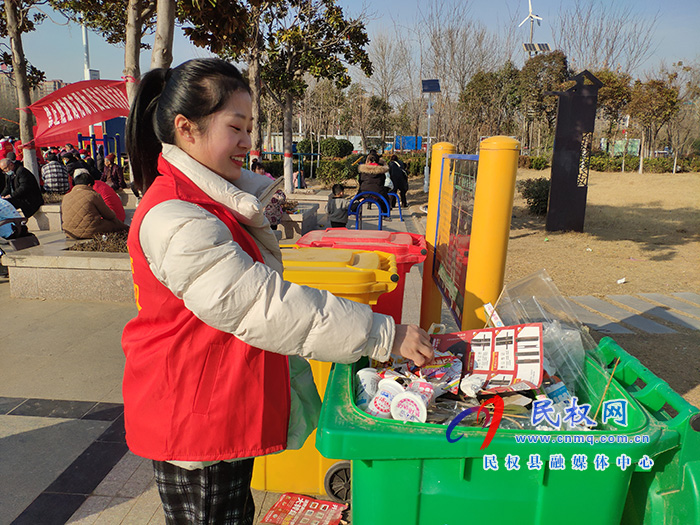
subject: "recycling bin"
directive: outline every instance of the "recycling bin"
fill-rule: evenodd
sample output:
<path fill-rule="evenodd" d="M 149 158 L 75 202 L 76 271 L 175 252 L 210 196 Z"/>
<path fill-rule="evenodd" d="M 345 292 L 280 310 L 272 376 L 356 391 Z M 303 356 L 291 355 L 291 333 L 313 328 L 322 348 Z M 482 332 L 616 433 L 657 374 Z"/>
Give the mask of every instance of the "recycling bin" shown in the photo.
<path fill-rule="evenodd" d="M 679 524 L 700 522 L 697 487 L 700 479 L 700 412 L 610 339 L 603 339 L 596 350 L 605 366 L 588 356 L 584 368 L 591 390 L 578 392 L 580 402 L 598 406 L 616 359 L 621 359 L 603 401 L 624 399 L 628 404 L 626 427 L 610 421 L 599 430 L 568 432 L 499 429 L 486 449 L 481 451 L 486 429 L 459 426 L 451 433 L 464 436 L 457 442 L 448 442 L 444 425 L 413 423 L 375 418 L 360 410 L 354 402 L 355 372 L 367 364 L 362 362 L 351 365 L 333 365 L 317 433 L 317 446 L 322 454 L 351 460 L 353 522 L 437 525 L 471 523 L 510 524 L 518 522 L 541 525 L 556 523 L 610 525 L 622 523 Z M 507 455 L 519 457 L 518 468 L 506 468 Z M 542 459 L 540 468 L 529 468 L 533 454 Z M 557 455 L 564 458 L 563 468 L 548 461 Z M 604 454 L 610 462 L 606 469 L 595 458 Z M 486 455 L 496 457 L 487 467 Z M 578 468 L 574 468 L 574 456 L 579 456 Z"/>
<path fill-rule="evenodd" d="M 414 264 L 423 262 L 427 254 L 425 237 L 421 235 L 400 232 L 361 230 L 351 230 L 344 228 L 331 228 L 324 231 L 320 230 L 311 231 L 300 238 L 297 242 L 298 246 L 319 247 L 327 247 L 347 249 L 377 250 L 395 255 L 399 278 L 398 285 L 394 290 L 382 295 L 373 307 L 374 311 L 392 316 L 396 323 L 401 324 L 406 276 Z"/>

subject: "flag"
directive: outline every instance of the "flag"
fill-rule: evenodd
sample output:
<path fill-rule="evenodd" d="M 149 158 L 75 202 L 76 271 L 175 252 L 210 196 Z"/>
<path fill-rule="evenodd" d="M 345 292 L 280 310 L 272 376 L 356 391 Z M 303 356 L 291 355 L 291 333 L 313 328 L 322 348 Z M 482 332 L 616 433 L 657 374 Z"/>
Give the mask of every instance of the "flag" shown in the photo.
<path fill-rule="evenodd" d="M 64 142 L 63 138 L 70 134 L 83 129 L 87 126 L 117 117 L 128 116 L 129 112 L 129 105 L 126 93 L 126 85 L 125 81 L 105 80 L 87 80 L 73 83 L 50 94 L 24 109 L 29 109 L 35 117 L 37 122 L 34 134 L 34 147 L 48 146 Z"/>

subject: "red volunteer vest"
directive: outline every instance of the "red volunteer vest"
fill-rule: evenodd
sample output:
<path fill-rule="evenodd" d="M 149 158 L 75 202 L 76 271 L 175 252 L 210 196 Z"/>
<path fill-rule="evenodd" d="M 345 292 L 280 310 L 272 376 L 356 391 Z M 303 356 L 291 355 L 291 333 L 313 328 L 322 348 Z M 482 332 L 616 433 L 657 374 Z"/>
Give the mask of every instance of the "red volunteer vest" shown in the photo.
<path fill-rule="evenodd" d="M 126 358 L 123 392 L 127 444 L 133 453 L 153 460 L 212 461 L 269 454 L 286 448 L 290 400 L 288 357 L 249 346 L 232 335 L 211 327 L 200 320 L 168 289 L 151 273 L 139 242 L 139 231 L 143 218 L 150 209 L 162 202 L 174 199 L 195 203 L 218 217 L 230 230 L 234 240 L 256 261 L 263 261 L 258 248 L 251 237 L 226 208 L 209 197 L 185 176 L 161 157 L 158 166 L 160 174 L 143 197 L 134 215 L 128 238 L 138 313 L 124 328 L 122 343 Z"/>

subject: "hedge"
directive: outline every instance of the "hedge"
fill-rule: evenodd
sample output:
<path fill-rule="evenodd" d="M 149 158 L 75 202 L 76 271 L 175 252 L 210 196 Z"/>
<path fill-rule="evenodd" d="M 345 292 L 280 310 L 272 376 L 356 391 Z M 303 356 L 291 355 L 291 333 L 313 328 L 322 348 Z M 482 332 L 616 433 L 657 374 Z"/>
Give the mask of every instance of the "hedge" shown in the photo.
<path fill-rule="evenodd" d="M 546 215 L 547 211 L 550 186 L 550 180 L 546 178 L 542 177 L 535 179 L 525 179 L 520 185 L 520 191 L 522 195 L 526 200 L 529 211 L 536 215 Z"/>

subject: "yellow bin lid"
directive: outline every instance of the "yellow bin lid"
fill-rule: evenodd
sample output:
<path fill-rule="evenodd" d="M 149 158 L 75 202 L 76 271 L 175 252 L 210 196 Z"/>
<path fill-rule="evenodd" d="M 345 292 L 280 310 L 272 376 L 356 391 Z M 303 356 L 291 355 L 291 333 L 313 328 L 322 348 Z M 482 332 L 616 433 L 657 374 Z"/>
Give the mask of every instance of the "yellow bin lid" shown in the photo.
<path fill-rule="evenodd" d="M 395 255 L 377 251 L 371 251 L 318 247 L 296 247 L 291 246 L 282 248 L 282 255 L 284 267 L 284 279 L 294 283 L 328 291 L 338 296 L 373 305 L 382 293 L 391 292 L 396 288 L 399 278 Z"/>

